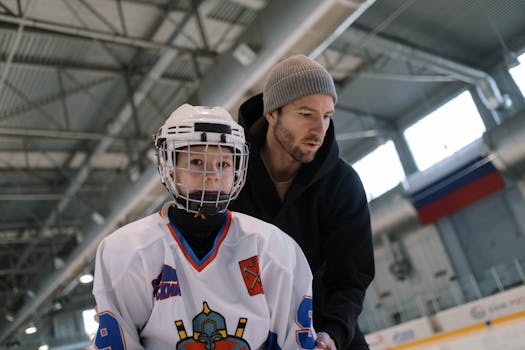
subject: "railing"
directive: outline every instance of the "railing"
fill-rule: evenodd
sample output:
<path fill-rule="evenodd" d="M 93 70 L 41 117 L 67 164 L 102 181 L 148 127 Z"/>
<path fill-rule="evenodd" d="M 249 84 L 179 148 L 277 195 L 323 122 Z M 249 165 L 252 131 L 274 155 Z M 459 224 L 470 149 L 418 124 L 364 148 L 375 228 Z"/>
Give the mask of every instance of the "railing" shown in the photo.
<path fill-rule="evenodd" d="M 445 285 L 407 296 L 402 299 L 391 297 L 382 299 L 378 305 L 371 306 L 365 300 L 365 308 L 359 319 L 360 328 L 365 333 L 369 333 L 409 321 L 424 316 L 429 316 L 452 307 L 485 297 L 525 284 L 525 259 L 519 258 L 505 264 L 496 265 L 486 270 L 478 276 L 469 275 L 457 277 Z"/>

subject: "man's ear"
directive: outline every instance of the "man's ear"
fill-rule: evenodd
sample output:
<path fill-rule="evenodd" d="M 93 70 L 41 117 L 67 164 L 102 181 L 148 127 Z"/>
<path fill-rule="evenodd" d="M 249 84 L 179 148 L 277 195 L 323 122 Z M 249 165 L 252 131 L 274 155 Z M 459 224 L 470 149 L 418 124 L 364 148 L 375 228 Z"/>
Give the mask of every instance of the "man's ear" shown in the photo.
<path fill-rule="evenodd" d="M 273 125 L 275 123 L 277 116 L 277 112 L 276 110 L 266 114 L 265 117 L 269 125 Z"/>

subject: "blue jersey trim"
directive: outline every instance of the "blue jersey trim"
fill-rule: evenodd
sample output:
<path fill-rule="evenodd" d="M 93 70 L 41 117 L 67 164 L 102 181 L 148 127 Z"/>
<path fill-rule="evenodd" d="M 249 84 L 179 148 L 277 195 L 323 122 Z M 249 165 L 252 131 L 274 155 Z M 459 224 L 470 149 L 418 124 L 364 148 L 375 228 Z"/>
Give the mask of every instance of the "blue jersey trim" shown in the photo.
<path fill-rule="evenodd" d="M 278 338 L 277 334 L 271 331 L 269 331 L 267 341 L 267 350 L 281 350 L 281 349 L 278 343 Z"/>

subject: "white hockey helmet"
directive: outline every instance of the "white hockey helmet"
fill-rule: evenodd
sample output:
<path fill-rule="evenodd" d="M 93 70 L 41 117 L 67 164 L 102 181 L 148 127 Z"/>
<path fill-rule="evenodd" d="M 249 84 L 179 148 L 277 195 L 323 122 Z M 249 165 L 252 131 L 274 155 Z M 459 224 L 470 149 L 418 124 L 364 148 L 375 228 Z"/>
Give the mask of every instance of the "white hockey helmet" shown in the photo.
<path fill-rule="evenodd" d="M 158 169 L 162 182 L 173 197 L 177 206 L 191 213 L 214 214 L 225 211 L 231 201 L 237 198 L 245 182 L 248 162 L 248 147 L 245 140 L 244 129 L 237 123 L 233 119 L 227 110 L 221 107 L 210 108 L 203 106 L 195 106 L 184 104 L 174 111 L 154 136 L 155 146 L 157 151 Z M 234 169 L 233 185 L 227 192 L 221 191 L 211 195 L 207 194 L 205 183 L 203 179 L 202 192 L 185 194 L 178 190 L 176 180 L 177 176 L 177 153 L 184 152 L 191 153 L 191 146 L 207 146 L 216 146 L 220 148 L 227 147 L 233 155 Z"/>

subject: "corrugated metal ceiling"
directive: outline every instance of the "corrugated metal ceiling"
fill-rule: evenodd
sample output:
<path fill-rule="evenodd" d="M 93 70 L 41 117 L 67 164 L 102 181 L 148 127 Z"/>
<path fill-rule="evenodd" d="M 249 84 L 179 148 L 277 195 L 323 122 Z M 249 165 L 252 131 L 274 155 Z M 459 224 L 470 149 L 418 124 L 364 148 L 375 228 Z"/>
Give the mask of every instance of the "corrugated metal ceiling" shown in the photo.
<path fill-rule="evenodd" d="M 0 187 L 12 200 L 0 200 L 0 263 L 5 269 L 0 286 L 6 312 L 16 312 L 27 300 L 23 295 L 33 279 L 42 280 L 54 272 L 53 261 L 58 258 L 64 260 L 78 243 L 76 232 L 92 221 L 92 211 L 107 212 L 106 196 L 121 183 L 134 180 L 133 174 L 151 163 L 151 135 L 175 107 L 191 99 L 207 75 L 220 61 L 227 60 L 245 33 L 257 36 L 258 29 L 250 26 L 274 1 L 259 1 L 260 9 L 242 5 L 244 1 L 224 0 L 189 1 L 91 0 L 34 0 L 26 17 L 39 22 L 40 26 L 28 23 L 22 28 L 16 0 L 3 1 L 0 10 L 0 68 L 3 84 L 0 88 L 0 129 L 10 129 L 0 135 Z M 335 118 L 338 134 L 362 130 L 387 130 L 377 137 L 349 139 L 341 143 L 341 152 L 349 162 L 355 160 L 382 141 L 393 130 L 418 118 L 441 102 L 436 96 L 448 96 L 470 86 L 456 81 L 417 81 L 416 77 L 437 75 L 431 64 L 423 65 L 391 57 L 376 44 L 371 48 L 363 40 L 373 42 L 378 37 L 481 70 L 507 50 L 523 50 L 517 44 L 525 34 L 525 2 L 517 0 L 484 1 L 468 0 L 379 0 L 317 58 L 331 70 L 338 83 L 339 105 Z M 85 180 L 56 220 L 45 230 L 58 237 L 42 239 L 34 254 L 21 264 L 19 259 L 44 223 L 57 211 L 56 206 L 84 163 L 104 137 L 108 138 L 107 148 L 94 159 Z M 177 53 L 163 68 L 161 75 L 145 93 L 145 100 L 133 108 L 128 96 L 142 85 L 144 76 L 170 49 Z M 114 136 L 108 136 L 108 127 L 125 108 L 135 110 Z M 18 134 L 17 128 L 33 132 L 52 131 L 46 138 Z M 226 88 L 225 79 L 213 83 L 217 90 Z M 144 209 L 156 201 L 149 197 L 143 202 Z M 43 24 L 53 24 L 57 28 L 44 30 Z M 365 39 L 352 30 L 366 31 Z M 15 48 L 17 31 L 21 31 L 20 41 Z M 38 195 L 47 195 L 47 199 L 37 200 Z M 193 9 L 195 4 L 198 8 L 198 19 Z M 173 43 L 165 42 L 174 35 Z"/>

